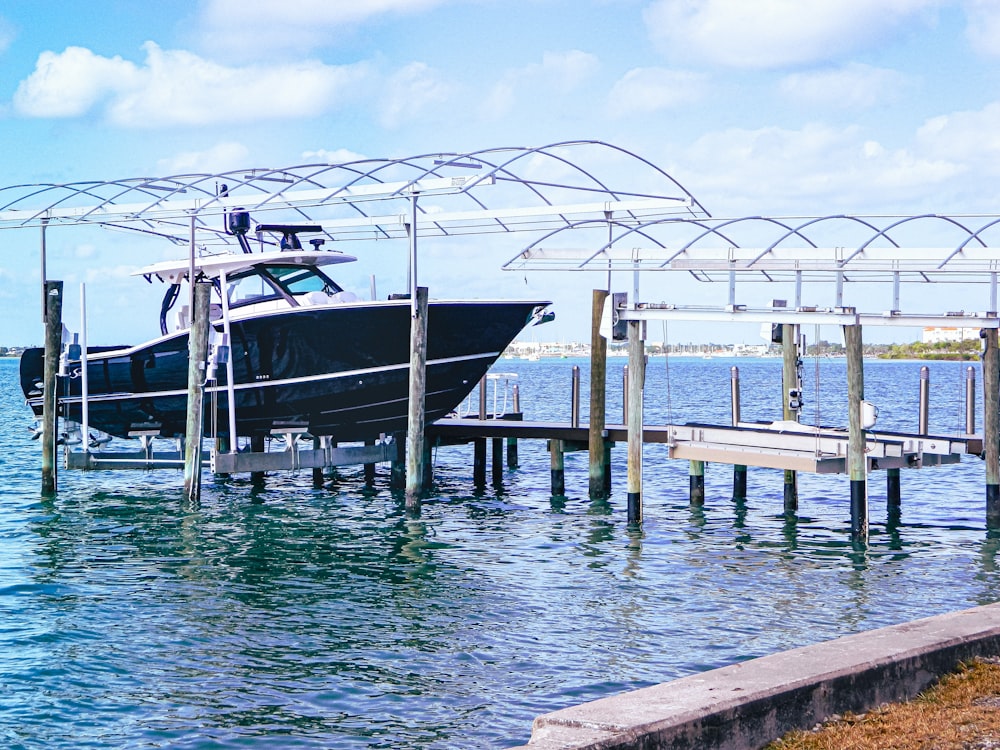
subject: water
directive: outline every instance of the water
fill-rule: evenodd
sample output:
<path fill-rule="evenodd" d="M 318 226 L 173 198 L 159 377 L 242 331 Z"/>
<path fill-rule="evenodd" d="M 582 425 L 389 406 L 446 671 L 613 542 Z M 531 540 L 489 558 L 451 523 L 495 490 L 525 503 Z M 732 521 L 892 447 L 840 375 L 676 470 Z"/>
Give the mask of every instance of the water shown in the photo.
<path fill-rule="evenodd" d="M 615 492 L 608 503 L 587 500 L 587 454 L 567 455 L 567 498 L 550 498 L 548 456 L 540 442 L 521 443 L 521 469 L 507 473 L 503 490 L 471 490 L 471 447 L 443 449 L 435 455 L 437 487 L 417 518 L 408 516 L 381 469 L 375 489 L 364 490 L 360 470 L 346 469 L 332 486 L 315 491 L 310 472 L 271 478 L 262 492 L 243 481 L 207 481 L 200 506 L 184 504 L 179 472 L 61 473 L 58 497 L 39 499 L 40 458 L 16 384 L 16 361 L 0 360 L 0 456 L 5 484 L 0 505 L 0 746 L 7 748 L 503 748 L 527 741 L 535 714 L 823 639 L 994 601 L 998 599 L 997 538 L 984 531 L 983 463 L 967 458 L 959 465 L 904 473 L 901 521 L 886 523 L 884 474 L 871 478 L 872 536 L 866 551 L 850 545 L 846 478 L 800 475 L 800 515 L 789 520 L 781 513 L 781 473 L 750 469 L 747 503 L 731 502 L 731 468 L 708 466 L 704 509 L 688 507 L 686 462 L 664 462 L 662 447 L 645 449 L 644 523 L 640 532 L 624 523 L 624 446 L 614 448 Z M 648 370 L 647 421 L 693 420 L 729 423 L 729 366 L 742 368 L 744 419 L 778 419 L 780 360 L 653 360 Z M 582 365 L 586 419 L 586 361 L 501 362 L 496 369 L 516 373 L 528 418 L 568 419 L 570 366 Z M 919 362 L 868 362 L 865 395 L 880 406 L 882 429 L 915 429 Z M 814 362 L 805 364 L 807 422 L 813 420 L 818 399 L 823 424 L 845 424 L 843 360 L 822 361 L 817 399 Z M 932 431 L 961 429 L 965 363 L 932 363 Z M 610 361 L 609 416 L 621 414 L 620 360 Z"/>

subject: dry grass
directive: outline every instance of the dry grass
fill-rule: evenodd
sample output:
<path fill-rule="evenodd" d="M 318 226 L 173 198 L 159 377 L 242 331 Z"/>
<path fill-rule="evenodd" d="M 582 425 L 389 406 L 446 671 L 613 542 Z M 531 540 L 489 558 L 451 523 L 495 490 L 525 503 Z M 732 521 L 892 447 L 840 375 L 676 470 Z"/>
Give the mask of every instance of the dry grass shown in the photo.
<path fill-rule="evenodd" d="M 946 676 L 935 686 L 911 701 L 905 703 L 885 705 L 866 714 L 834 717 L 811 731 L 796 731 L 767 746 L 769 750 L 1000 750 L 1000 659 L 983 659 L 961 666 L 956 673 Z"/>

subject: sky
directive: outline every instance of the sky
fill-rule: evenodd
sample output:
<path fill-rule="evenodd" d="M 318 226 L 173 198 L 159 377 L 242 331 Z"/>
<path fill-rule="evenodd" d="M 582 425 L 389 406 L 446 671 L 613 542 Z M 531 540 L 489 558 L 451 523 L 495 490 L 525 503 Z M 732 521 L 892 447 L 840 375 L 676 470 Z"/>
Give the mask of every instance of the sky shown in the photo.
<path fill-rule="evenodd" d="M 0 186 L 85 181 L 292 165 L 363 157 L 380 158 L 594 138 L 628 149 L 668 171 L 716 217 L 760 215 L 999 213 L 996 185 L 1000 170 L 1000 3 L 993 0 L 381 0 L 177 0 L 171 2 L 4 0 L 0 4 Z M 67 325 L 78 319 L 78 284 L 86 282 L 91 343 L 133 343 L 156 335 L 159 294 L 128 274 L 176 250 L 135 245 L 115 234 L 59 228 L 48 235 L 48 275 L 66 282 Z M 510 274 L 498 267 L 531 240 L 504 238 L 486 252 L 456 245 L 432 251 L 422 279 L 434 296 L 521 296 L 555 300 L 557 321 L 532 334 L 540 340 L 588 340 L 590 291 L 604 282 L 592 275 Z M 2 230 L 0 234 L 0 345 L 26 345 L 41 341 L 38 230 Z M 662 274 L 642 287 L 651 297 L 690 303 L 706 295 L 724 305 L 725 290 L 702 290 Z M 676 340 L 758 341 L 757 327 L 687 326 L 678 328 Z M 405 268 L 381 256 L 369 259 L 380 274 L 380 291 L 405 286 Z M 906 308 L 929 313 L 927 290 L 905 291 Z M 967 307 L 986 310 L 986 291 L 976 287 Z M 367 291 L 368 267 L 347 278 Z M 815 289 L 816 303 L 830 306 L 832 291 Z M 873 337 L 917 338 L 897 332 L 875 332 Z"/>

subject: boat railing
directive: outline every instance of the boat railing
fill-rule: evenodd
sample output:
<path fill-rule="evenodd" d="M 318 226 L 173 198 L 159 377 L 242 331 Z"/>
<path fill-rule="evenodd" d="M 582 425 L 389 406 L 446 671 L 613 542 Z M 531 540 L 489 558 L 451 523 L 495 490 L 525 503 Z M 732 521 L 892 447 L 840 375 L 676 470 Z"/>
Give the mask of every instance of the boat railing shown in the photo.
<path fill-rule="evenodd" d="M 457 416 L 464 418 L 475 415 L 489 419 L 501 419 L 510 412 L 519 412 L 517 385 L 511 382 L 518 378 L 518 373 L 503 372 L 491 373 L 486 374 L 480 382 L 478 389 L 469 394 L 457 410 Z M 492 395 L 492 410 L 487 410 L 486 406 L 490 401 Z"/>

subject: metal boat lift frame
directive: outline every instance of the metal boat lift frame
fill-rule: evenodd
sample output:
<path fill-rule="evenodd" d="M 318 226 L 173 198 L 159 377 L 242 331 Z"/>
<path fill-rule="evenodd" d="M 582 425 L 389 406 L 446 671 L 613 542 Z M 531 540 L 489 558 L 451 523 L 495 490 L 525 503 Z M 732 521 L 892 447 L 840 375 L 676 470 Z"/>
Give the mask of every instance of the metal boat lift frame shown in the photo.
<path fill-rule="evenodd" d="M 844 330 L 848 361 L 849 447 L 845 469 L 851 476 L 852 531 L 859 540 L 868 539 L 867 473 L 872 464 L 861 414 L 863 383 L 861 357 L 862 326 L 920 327 L 937 325 L 979 328 L 984 341 L 984 435 L 972 441 L 986 460 L 986 515 L 989 528 L 1000 528 L 1000 355 L 998 351 L 998 273 L 1000 269 L 1000 216 L 955 216 L 928 214 L 913 216 L 746 217 L 729 219 L 671 217 L 627 226 L 581 220 L 572 229 L 608 230 L 608 239 L 595 247 L 566 246 L 564 228 L 555 228 L 506 263 L 505 270 L 562 271 L 603 270 L 610 276 L 613 271 L 632 272 L 634 295 L 629 303 L 619 294 L 610 316 L 628 330 L 630 379 L 627 397 L 629 420 L 629 516 L 641 520 L 642 402 L 645 324 L 649 320 L 724 321 L 781 324 L 798 341 L 798 325 L 840 325 Z M 985 284 L 989 290 L 980 312 L 903 311 L 899 298 L 902 283 L 934 283 Z M 680 299 L 668 302 L 643 302 L 640 297 L 640 281 L 657 272 L 681 272 L 700 282 L 728 283 L 728 299 L 725 305 L 686 304 Z M 739 303 L 736 282 L 793 282 L 795 300 L 790 306 L 755 307 Z M 857 282 L 891 282 L 891 306 L 881 309 L 844 305 L 844 284 Z M 734 462 L 744 449 L 727 436 L 694 450 L 692 445 L 678 443 L 674 455 L 700 461 L 713 457 Z M 953 246 L 917 247 L 911 238 L 918 225 L 922 232 L 944 230 L 958 237 Z M 835 297 L 824 306 L 805 303 L 802 286 L 806 281 L 833 285 Z M 785 444 L 786 481 L 797 460 L 794 449 Z M 949 449 L 948 458 L 934 463 L 957 461 L 958 453 Z M 899 436 L 910 441 L 924 436 Z M 786 483 L 786 511 L 790 504 Z"/>
<path fill-rule="evenodd" d="M 233 211 L 270 212 L 273 221 L 322 223 L 326 237 L 333 242 L 394 239 L 408 242 L 412 332 L 419 338 L 421 288 L 418 283 L 418 239 L 571 228 L 575 221 L 591 219 L 629 225 L 673 215 L 709 216 L 695 198 L 667 172 L 628 150 L 599 141 L 566 141 L 533 148 L 498 148 L 456 153 L 432 153 L 398 159 L 360 159 L 337 164 L 308 164 L 277 169 L 242 169 L 219 173 L 72 183 L 21 185 L 0 188 L 0 230 L 39 228 L 43 319 L 47 329 L 46 394 L 55 390 L 58 335 L 48 330 L 61 327 L 62 283 L 50 282 L 47 267 L 47 232 L 51 227 L 91 225 L 124 230 L 161 238 L 189 250 L 189 280 L 194 278 L 195 257 L 237 244 L 220 219 Z M 424 471 L 422 365 L 419 355 L 426 343 L 415 338 L 412 342 L 410 427 L 407 432 L 407 498 L 418 501 Z M 55 403 L 43 419 L 43 492 L 55 491 Z M 201 468 L 200 435 L 188 435 L 184 482 L 192 494 L 197 494 Z M 68 463 L 90 467 L 134 465 L 90 453 L 84 423 L 83 458 Z M 204 388 L 190 375 L 189 410 Z M 214 456 L 221 465 L 243 466 L 247 460 Z M 135 460 L 143 465 L 159 465 L 146 449 Z M 259 461 L 263 471 L 276 463 L 265 456 Z M 195 310 L 195 290 L 192 282 L 190 309 Z M 324 461 L 335 461 L 329 451 L 322 451 Z M 237 455 L 235 439 L 228 453 Z M 270 241 L 259 233 L 261 245 Z M 192 361 L 204 354 L 193 352 Z M 172 465 L 172 455 L 162 465 Z"/>

